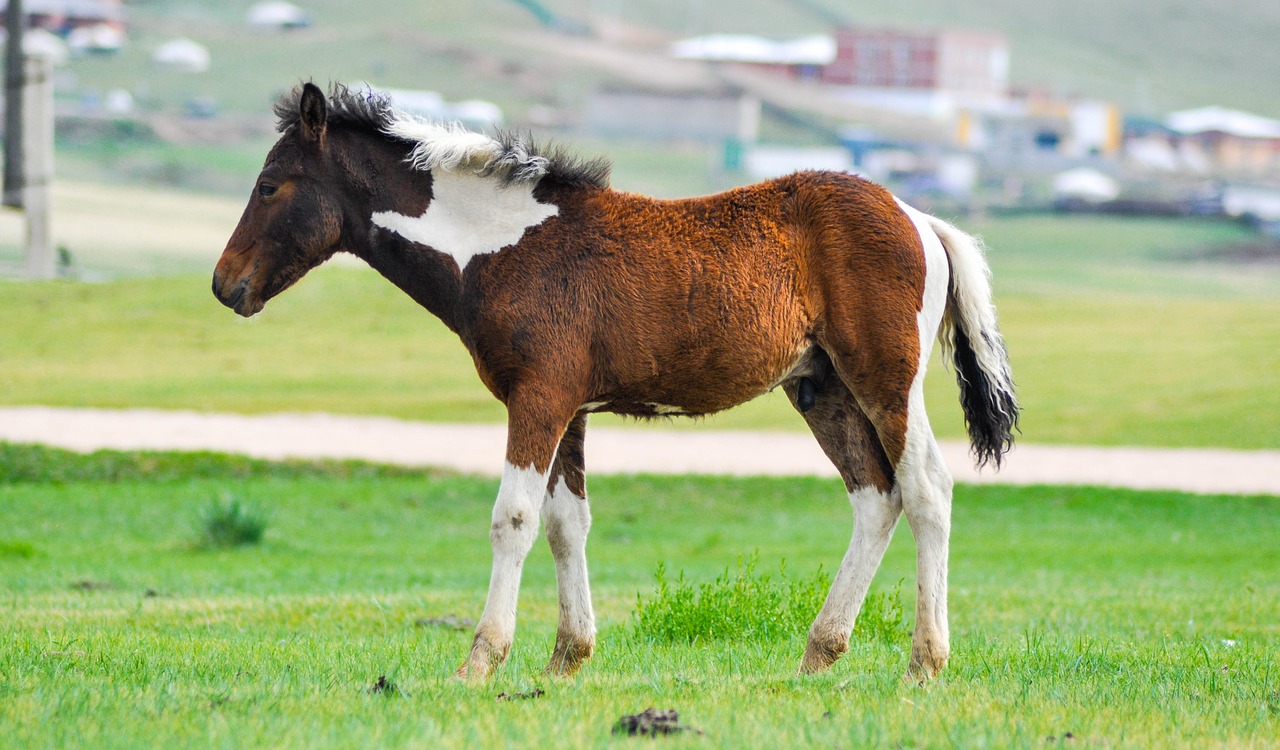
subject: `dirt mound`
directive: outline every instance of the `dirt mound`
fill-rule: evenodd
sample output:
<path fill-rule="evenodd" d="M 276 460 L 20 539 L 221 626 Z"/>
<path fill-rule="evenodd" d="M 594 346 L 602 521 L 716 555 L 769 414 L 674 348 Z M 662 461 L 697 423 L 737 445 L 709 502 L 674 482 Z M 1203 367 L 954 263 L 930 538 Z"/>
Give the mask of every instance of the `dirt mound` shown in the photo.
<path fill-rule="evenodd" d="M 695 728 L 680 724 L 677 711 L 673 709 L 659 710 L 649 707 L 640 714 L 623 716 L 615 724 L 612 730 L 613 735 L 636 736 L 656 736 L 692 732 L 701 736 L 701 731 Z"/>

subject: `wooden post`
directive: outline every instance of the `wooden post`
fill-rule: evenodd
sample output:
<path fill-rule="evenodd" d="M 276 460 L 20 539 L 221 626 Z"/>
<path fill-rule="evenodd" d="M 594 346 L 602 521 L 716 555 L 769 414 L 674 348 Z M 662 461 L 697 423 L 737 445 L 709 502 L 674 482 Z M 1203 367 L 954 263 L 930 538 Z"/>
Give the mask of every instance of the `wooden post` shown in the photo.
<path fill-rule="evenodd" d="M 23 210 L 26 227 L 25 271 L 29 277 L 39 279 L 53 278 L 57 273 L 57 260 L 51 236 L 50 188 L 53 176 L 53 132 L 54 127 L 52 57 L 48 52 L 28 51 L 25 44 L 25 17 L 21 0 L 8 0 L 6 26 L 8 33 L 5 57 L 5 108 L 3 205 Z"/>
<path fill-rule="evenodd" d="M 25 178 L 22 201 L 26 222 L 26 270 L 29 277 L 35 279 L 48 279 L 57 276 L 57 259 L 51 233 L 51 188 L 54 172 L 54 138 L 53 59 L 47 54 L 33 52 L 25 55 L 25 73 L 23 125 L 24 137 L 23 155 Z"/>
<path fill-rule="evenodd" d="M 21 0 L 9 0 L 7 6 L 6 27 L 7 33 L 5 67 L 5 107 L 3 205 L 21 209 L 24 178 L 22 151 L 22 132 L 24 73 L 23 36 L 25 21 Z"/>

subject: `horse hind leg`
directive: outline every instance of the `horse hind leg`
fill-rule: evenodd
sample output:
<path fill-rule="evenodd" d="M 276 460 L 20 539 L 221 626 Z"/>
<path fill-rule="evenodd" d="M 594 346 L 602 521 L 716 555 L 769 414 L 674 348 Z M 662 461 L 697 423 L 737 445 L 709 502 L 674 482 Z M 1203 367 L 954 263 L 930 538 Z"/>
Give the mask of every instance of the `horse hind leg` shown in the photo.
<path fill-rule="evenodd" d="M 916 620 L 906 681 L 918 683 L 937 675 L 949 658 L 947 587 L 951 504 L 953 481 L 933 435 L 925 409 L 923 388 L 926 357 L 904 357 L 887 338 L 867 339 L 862 347 L 845 346 L 832 350 L 833 367 L 844 383 L 858 383 L 854 394 L 892 470 L 892 495 L 906 516 L 917 546 L 917 581 Z M 932 333 L 936 326 L 925 329 Z"/>
<path fill-rule="evenodd" d="M 557 574 L 560 618 L 555 645 L 546 670 L 549 674 L 570 676 L 593 654 L 595 642 L 595 623 L 589 585 L 585 547 L 591 521 L 585 486 L 585 470 L 583 450 L 587 415 L 580 412 L 570 424 L 559 446 L 543 507 L 543 516 L 547 540 L 553 555 Z"/>
<path fill-rule="evenodd" d="M 953 480 L 939 449 L 925 413 L 923 390 L 919 382 L 912 388 L 905 450 L 897 466 L 898 485 L 904 510 L 917 546 L 917 582 L 916 621 L 909 664 L 904 680 L 918 685 L 937 675 L 945 665 L 949 656 L 948 596 L 948 562 Z"/>
<path fill-rule="evenodd" d="M 790 381 L 783 386 L 793 404 L 802 414 L 823 450 L 837 468 L 844 482 L 855 517 L 853 536 L 821 610 L 812 624 L 799 671 L 804 674 L 825 671 L 847 651 L 857 616 L 892 535 L 901 512 L 899 496 L 893 488 L 893 473 L 872 425 L 847 386 L 830 371 L 829 361 L 822 354 L 815 374 L 807 385 L 801 380 Z"/>

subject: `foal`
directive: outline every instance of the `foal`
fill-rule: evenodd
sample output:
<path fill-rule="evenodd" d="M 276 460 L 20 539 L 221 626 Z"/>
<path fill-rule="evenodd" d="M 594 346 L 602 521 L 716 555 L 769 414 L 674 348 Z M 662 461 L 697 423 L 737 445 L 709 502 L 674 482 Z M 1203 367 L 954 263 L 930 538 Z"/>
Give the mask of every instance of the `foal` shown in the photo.
<path fill-rule="evenodd" d="M 357 255 L 445 323 L 463 341 L 483 382 L 508 410 L 506 462 L 490 528 L 494 557 L 488 598 L 460 676 L 483 678 L 505 661 L 513 640 L 521 569 L 542 517 L 557 569 L 561 618 L 548 672 L 571 675 L 593 652 L 596 634 L 584 551 L 590 520 L 584 477 L 584 433 L 589 412 L 705 415 L 734 406 L 781 385 L 844 480 L 856 518 L 852 541 L 809 636 L 800 671 L 824 671 L 847 650 L 854 621 L 899 518 L 904 511 L 918 545 L 918 597 L 908 677 L 920 681 L 936 674 L 948 660 L 947 571 L 952 481 L 925 414 L 922 380 L 935 336 L 952 354 L 976 460 L 998 464 L 1012 442 L 1018 409 L 980 245 L 953 226 L 908 207 L 879 186 L 844 173 L 806 172 L 704 198 L 662 201 L 609 189 L 606 164 L 543 153 L 511 134 L 495 138 L 421 121 L 397 112 L 381 95 L 336 87 L 329 97 L 308 83 L 276 105 L 282 136 L 269 154 L 248 205 L 214 272 L 213 293 L 241 316 L 249 315 L 339 250 Z"/>

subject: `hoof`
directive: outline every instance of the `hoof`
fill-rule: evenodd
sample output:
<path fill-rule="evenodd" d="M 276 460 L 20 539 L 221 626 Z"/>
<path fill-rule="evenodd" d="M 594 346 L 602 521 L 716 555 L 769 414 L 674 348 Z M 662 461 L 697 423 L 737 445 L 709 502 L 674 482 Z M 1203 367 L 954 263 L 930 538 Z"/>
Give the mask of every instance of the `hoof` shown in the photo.
<path fill-rule="evenodd" d="M 564 633 L 558 633 L 556 643 L 550 660 L 545 670 L 547 674 L 565 677 L 574 675 L 586 661 L 591 658 L 594 650 L 594 640 L 583 640 Z"/>
<path fill-rule="evenodd" d="M 946 665 L 948 658 L 948 650 L 946 646 L 936 643 L 927 643 L 919 644 L 913 643 L 911 656 L 907 671 L 902 680 L 907 684 L 917 686 L 923 686 L 938 675 Z"/>
<path fill-rule="evenodd" d="M 496 647 L 480 634 L 476 634 L 468 657 L 458 669 L 455 674 L 458 678 L 471 682 L 477 682 L 488 678 L 507 659 L 510 645 L 500 648 Z"/>
<path fill-rule="evenodd" d="M 827 671 L 835 662 L 849 650 L 848 638 L 840 639 L 815 637 L 812 633 L 809 638 L 807 647 L 798 671 L 799 674 L 814 674 Z"/>

